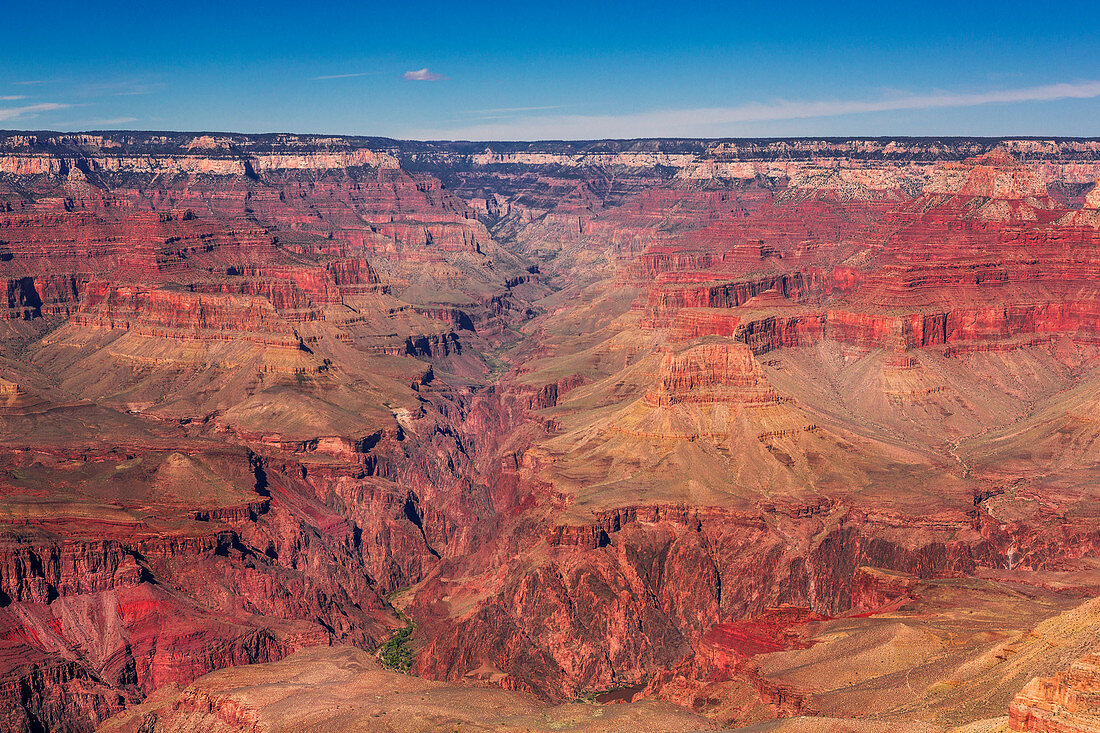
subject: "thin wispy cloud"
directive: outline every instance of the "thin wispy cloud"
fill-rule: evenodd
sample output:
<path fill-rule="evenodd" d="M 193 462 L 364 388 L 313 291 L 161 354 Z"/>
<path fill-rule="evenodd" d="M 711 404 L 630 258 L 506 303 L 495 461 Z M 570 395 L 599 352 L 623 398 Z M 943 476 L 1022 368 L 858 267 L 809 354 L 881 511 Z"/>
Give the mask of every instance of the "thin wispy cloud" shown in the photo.
<path fill-rule="evenodd" d="M 651 111 L 619 115 L 555 115 L 529 116 L 513 122 L 475 125 L 445 129 L 414 131 L 412 137 L 443 139 L 570 139 L 718 135 L 735 133 L 737 124 L 797 120 L 911 110 L 926 110 L 969 107 L 1001 103 L 1041 102 L 1068 99 L 1088 99 L 1100 97 L 1100 81 L 1081 81 L 1015 89 L 970 93 L 953 93 L 941 92 L 901 95 L 872 100 L 843 100 L 754 102 L 736 106 Z"/>
<path fill-rule="evenodd" d="M 130 116 L 74 121 L 51 123 L 59 128 L 75 128 L 91 129 L 121 125 L 131 123 L 136 121 L 140 118 Z"/>
<path fill-rule="evenodd" d="M 447 78 L 440 74 L 432 72 L 426 67 L 421 69 L 406 71 L 403 76 L 404 79 L 414 81 L 438 81 L 443 80 Z"/>
<path fill-rule="evenodd" d="M 111 96 L 138 96 L 151 94 L 163 87 L 165 85 L 157 85 L 144 88 L 125 91 L 121 91 L 112 93 Z"/>
<path fill-rule="evenodd" d="M 164 82 L 137 79 L 101 81 L 82 85 L 75 89 L 74 93 L 82 97 L 142 96 L 152 94 L 168 87 Z"/>
<path fill-rule="evenodd" d="M 337 74 L 323 75 L 312 77 L 313 81 L 341 79 L 376 75 L 382 73 L 375 71 L 369 71 L 365 72 L 358 72 Z"/>
<path fill-rule="evenodd" d="M 15 101 L 25 99 L 27 95 L 5 95 L 0 97 L 0 101 Z"/>
<path fill-rule="evenodd" d="M 543 111 L 548 110 L 561 109 L 563 105 L 550 105 L 546 106 L 508 107 L 465 111 L 461 114 L 479 115 L 517 113 L 533 111 Z"/>
<path fill-rule="evenodd" d="M 23 80 L 19 81 L 13 82 L 13 84 L 22 86 L 37 85 L 45 84 L 47 80 Z"/>
<path fill-rule="evenodd" d="M 0 108 L 0 121 L 8 121 L 34 117 L 43 112 L 54 111 L 71 107 L 73 105 L 57 103 L 39 103 L 37 104 L 6 108 Z"/>

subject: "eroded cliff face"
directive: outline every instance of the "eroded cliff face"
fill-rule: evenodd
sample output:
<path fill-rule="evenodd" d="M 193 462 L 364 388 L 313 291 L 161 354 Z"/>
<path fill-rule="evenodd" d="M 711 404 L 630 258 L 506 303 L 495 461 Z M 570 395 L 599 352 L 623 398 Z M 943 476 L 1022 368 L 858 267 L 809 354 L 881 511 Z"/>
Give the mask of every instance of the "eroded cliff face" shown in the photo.
<path fill-rule="evenodd" d="M 1049 678 L 1035 678 L 1017 695 L 1009 709 L 1011 730 L 1019 731 L 1063 731 L 1067 732 L 1095 730 L 1095 714 L 1098 709 L 1097 666 L 1100 659 L 1093 653 L 1074 663 L 1072 667 Z"/>
<path fill-rule="evenodd" d="M 152 695 L 173 695 L 173 721 L 218 719 L 226 729 L 254 729 L 273 712 L 195 679 L 227 666 L 274 662 L 302 648 L 341 643 L 371 651 L 411 619 L 414 673 L 460 685 L 498 687 L 558 702 L 626 685 L 619 697 L 673 701 L 724 725 L 802 714 L 955 724 L 1003 713 L 1023 684 L 983 677 L 1008 634 L 1056 616 L 1096 588 L 1097 345 L 1097 145 L 1094 140 L 659 141 L 513 144 L 413 143 L 364 138 L 127 133 L 121 135 L 0 135 L 0 270 L 9 298 L 0 329 L 0 695 L 6 730 L 89 730 Z M 896 652 L 908 643 L 948 660 L 921 666 Z M 1026 690 L 1012 708 L 1014 725 L 1040 706 Z M 859 662 L 881 650 L 894 666 Z"/>
<path fill-rule="evenodd" d="M 600 212 L 563 199 L 568 215 L 549 212 L 515 237 L 551 273 L 564 256 L 605 268 L 622 289 L 607 296 L 581 279 L 555 298 L 556 313 L 536 322 L 542 333 L 535 360 L 523 363 L 516 380 L 546 423 L 547 437 L 526 451 L 519 473 L 557 493 L 556 526 L 535 541 L 526 527 L 513 530 L 504 550 L 475 578 L 459 579 L 442 567 L 417 588 L 408 608 L 424 619 L 445 610 L 458 630 L 449 636 L 433 624 L 420 672 L 486 681 L 551 695 L 649 681 L 643 692 L 710 710 L 725 723 L 804 713 L 855 715 L 854 708 L 812 703 L 814 685 L 760 677 L 751 659 L 762 652 L 714 651 L 715 628 L 787 605 L 828 617 L 863 612 L 892 613 L 921 580 L 1002 573 L 1083 572 L 1096 544 L 1095 529 L 1058 509 L 1062 471 L 1096 462 L 1092 427 L 1078 416 L 1094 390 L 1096 228 L 1081 224 L 1048 193 L 1046 168 L 1019 162 L 1003 148 L 987 155 L 924 164 L 891 174 L 836 175 L 808 165 L 793 176 L 728 186 L 721 197 L 673 182 Z M 1027 439 L 1052 448 L 1049 459 L 1025 451 Z M 944 722 L 966 722 L 965 713 L 952 708 Z M 588 630 L 595 606 L 603 608 L 598 629 Z M 1042 493 L 1050 499 L 1044 510 L 1030 503 Z M 550 618 L 553 633 L 531 621 Z"/>

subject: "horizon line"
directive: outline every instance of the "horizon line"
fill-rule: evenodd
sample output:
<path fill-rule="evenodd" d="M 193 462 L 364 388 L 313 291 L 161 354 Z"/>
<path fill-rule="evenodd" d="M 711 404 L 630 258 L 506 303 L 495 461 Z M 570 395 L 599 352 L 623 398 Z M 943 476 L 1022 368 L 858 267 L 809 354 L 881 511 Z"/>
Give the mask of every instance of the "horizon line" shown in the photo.
<path fill-rule="evenodd" d="M 381 140 L 403 143 L 508 144 L 564 143 L 569 144 L 587 143 L 676 142 L 779 141 L 930 140 L 1059 141 L 1100 141 L 1100 135 L 1026 134 L 897 134 L 806 135 L 708 136 L 656 136 L 565 138 L 509 138 L 487 139 L 410 137 L 376 134 L 330 132 L 299 132 L 290 130 L 253 132 L 205 129 L 132 128 L 94 128 L 70 130 L 19 128 L 0 128 L 0 135 L 81 135 L 94 134 L 106 136 L 124 134 L 189 135 L 219 135 L 245 137 L 289 136 Z"/>

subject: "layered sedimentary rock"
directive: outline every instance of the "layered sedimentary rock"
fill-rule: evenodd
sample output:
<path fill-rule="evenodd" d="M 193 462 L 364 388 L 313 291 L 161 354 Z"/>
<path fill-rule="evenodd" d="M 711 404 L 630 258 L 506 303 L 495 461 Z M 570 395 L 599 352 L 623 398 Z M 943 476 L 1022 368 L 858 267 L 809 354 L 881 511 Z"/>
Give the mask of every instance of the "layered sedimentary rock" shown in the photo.
<path fill-rule="evenodd" d="M 846 259 L 842 266 L 826 265 L 820 245 L 813 245 L 812 227 L 824 225 L 818 217 L 805 224 L 797 210 L 760 212 L 761 225 L 737 223 L 737 231 L 713 226 L 641 257 L 640 279 L 657 277 L 643 304 L 649 322 L 659 327 L 671 323 L 682 337 L 693 338 L 711 333 L 735 337 L 762 352 L 824 338 L 860 346 L 908 349 L 960 342 L 999 340 L 1034 334 L 1067 333 L 1088 341 L 1097 330 L 1093 289 L 1097 229 L 1079 225 L 1048 195 L 1045 181 L 1036 171 L 1000 151 L 980 158 L 934 166 L 920 196 L 880 213 L 881 225 L 864 220 L 862 232 L 837 230 L 837 239 L 824 245 Z M 799 244 L 765 237 L 764 221 L 777 216 L 776 230 L 797 215 L 801 232 Z M 755 302 L 764 292 L 774 292 L 769 303 Z"/>
<path fill-rule="evenodd" d="M 1100 688 L 1098 684 L 1100 657 L 1089 655 L 1074 663 L 1070 669 L 1050 678 L 1037 678 L 1028 683 L 1009 708 L 1011 729 L 1019 731 L 1054 732 L 1094 731 L 1100 729 Z"/>
<path fill-rule="evenodd" d="M 104 134 L 0 134 L 0 274 L 9 297 L 0 330 L 0 700 L 8 730 L 177 729 L 199 725 L 248 730 L 286 721 L 240 664 L 302 696 L 343 705 L 381 694 L 416 703 L 354 707 L 364 728 L 399 712 L 430 722 L 557 727 L 563 719 L 715 727 L 802 715 L 861 725 L 948 726 L 1003 715 L 1028 679 L 1069 667 L 1042 639 L 1072 639 L 1075 660 L 1094 646 L 1085 596 L 1095 595 L 1097 429 L 1097 142 L 1085 140 L 608 141 L 588 143 L 414 143 L 371 138 L 124 133 Z M 1010 714 L 1018 725 L 1087 699 L 1081 669 L 1021 693 Z M 368 655 L 407 623 L 412 627 L 394 640 L 412 671 L 446 686 L 378 670 Z M 448 700 L 487 687 L 485 711 L 456 711 Z M 347 724 L 322 716 L 295 726 Z M 582 697 L 594 705 L 546 706 Z M 601 707 L 635 697 L 642 706 Z"/>
<path fill-rule="evenodd" d="M 979 471 L 967 457 L 940 458 L 961 436 L 987 433 L 989 422 L 1024 420 L 1019 432 L 1046 430 L 1027 418 L 1027 403 L 988 402 L 973 370 L 1012 371 L 1048 357 L 1050 387 L 1012 385 L 1013 399 L 1044 401 L 1075 383 L 1072 368 L 1091 352 L 1094 230 L 1062 228 L 1066 209 L 1047 196 L 1044 174 L 999 153 L 946 166 L 931 162 L 917 176 L 879 187 L 875 197 L 812 170 L 797 181 L 802 190 L 745 211 L 728 223 L 678 224 L 686 233 L 654 232 L 648 251 L 629 244 L 622 279 L 644 289 L 631 310 L 621 308 L 599 322 L 603 334 L 587 340 L 568 333 L 598 309 L 577 304 L 576 321 L 546 327 L 545 358 L 524 368 L 524 389 L 556 381 L 563 372 L 584 372 L 584 385 L 537 402 L 555 435 L 528 453 L 525 468 L 563 494 L 564 517 L 546 539 L 557 548 L 585 548 L 602 556 L 578 568 L 555 550 L 552 573 L 529 574 L 523 590 L 481 578 L 497 589 L 478 614 L 452 612 L 462 632 L 427 649 L 440 670 L 475 666 L 479 657 L 446 653 L 461 637 L 487 649 L 480 662 L 508 672 L 508 685 L 520 684 L 514 671 L 538 669 L 526 679 L 565 680 L 580 663 L 557 646 L 519 641 L 538 637 L 525 620 L 546 612 L 523 605 L 541 589 L 574 599 L 587 597 L 580 578 L 599 577 L 612 598 L 664 597 L 664 582 L 681 582 L 691 572 L 670 566 L 674 544 L 701 531 L 707 551 L 690 563 L 709 585 L 690 584 L 691 610 L 673 618 L 716 621 L 762 611 L 766 602 L 803 604 L 830 615 L 853 607 L 877 612 L 907 601 L 917 579 L 978 572 L 981 567 L 1043 568 L 1055 561 L 1046 541 L 1025 526 L 1048 521 L 1026 510 L 1012 527 L 984 520 L 986 492 L 965 485 L 1006 479 L 989 463 Z M 820 548 L 796 550 L 798 569 L 775 586 L 751 588 L 724 567 L 776 567 L 777 546 L 792 547 L 792 539 L 771 539 L 768 515 L 665 511 L 674 503 L 784 507 L 811 536 L 823 537 L 818 517 L 872 502 L 876 515 L 848 515 L 843 523 L 885 554 L 844 559 L 846 541 L 865 548 L 866 540 L 830 536 Z M 638 618 L 643 637 L 652 641 L 668 628 L 648 614 L 676 607 L 663 602 L 629 605 L 612 618 Z M 582 250 L 625 213 L 617 208 L 576 227 L 566 251 Z M 674 543 L 651 551 L 668 558 L 657 573 L 609 559 L 645 557 L 638 544 L 666 532 Z M 600 679 L 638 679 L 613 646 L 598 646 L 611 662 L 596 669 Z M 843 567 L 843 579 L 800 578 L 814 556 L 828 558 L 824 567 Z M 723 548 L 707 521 L 754 538 L 736 551 Z M 879 520 L 889 515 L 908 539 L 891 548 Z M 676 639 L 699 653 L 701 634 L 678 622 Z M 775 695 L 771 714 L 820 708 L 787 706 L 796 693 Z M 766 396 L 761 409 L 746 411 L 738 393 L 746 389 Z M 650 531 L 621 521 L 623 504 L 648 520 Z M 518 644 L 523 664 L 505 668 L 509 646 Z M 813 589 L 844 587 L 844 596 L 828 601 Z M 667 337 L 682 343 L 663 356 L 655 349 Z M 474 635 L 483 626 L 493 627 L 503 643 Z M 611 579 L 604 562 L 623 569 L 628 580 Z M 701 337 L 726 340 L 722 347 L 690 344 Z M 879 472 L 891 476 L 889 492 L 877 491 Z M 923 496 L 929 489 L 937 495 L 934 519 Z M 1073 530 L 1091 548 L 1087 522 Z M 597 645 L 599 640 L 571 625 L 571 633 Z M 417 597 L 455 592 L 448 583 Z M 880 419 L 893 436 L 866 429 Z M 711 675 L 689 665 L 676 675 Z M 917 543 L 922 560 L 902 561 Z M 1087 447 L 1078 455 L 1087 465 L 1096 458 Z M 944 447 L 922 451 L 931 439 Z"/>
<path fill-rule="evenodd" d="M 769 386 L 750 349 L 736 344 L 705 344 L 678 354 L 668 353 L 663 359 L 657 385 L 645 397 L 653 405 L 671 405 L 686 402 L 704 403 L 713 402 L 736 402 L 754 404 L 765 404 L 777 401 L 778 396 Z"/>
<path fill-rule="evenodd" d="M 5 719 L 13 730 L 52 728 L 84 730 L 166 684 L 183 684 L 222 666 L 273 660 L 303 646 L 345 641 L 371 648 L 385 638 L 396 619 L 381 595 L 416 580 L 455 530 L 430 518 L 447 516 L 446 500 L 421 508 L 417 490 L 427 499 L 459 479 L 453 460 L 444 464 L 445 477 L 431 476 L 434 465 L 411 471 L 406 450 L 440 450 L 452 437 L 434 437 L 434 419 L 447 420 L 416 391 L 432 380 L 432 367 L 415 356 L 444 359 L 460 352 L 459 331 L 472 340 L 492 332 L 529 274 L 495 250 L 483 226 L 433 179 L 406 174 L 388 154 L 363 149 L 340 152 L 282 149 L 241 156 L 208 141 L 160 152 L 152 139 L 131 155 L 118 140 L 60 136 L 42 144 L 29 140 L 6 162 L 0 267 L 8 278 L 8 317 L 19 324 L 8 336 L 39 338 L 33 357 L 6 363 L 2 458 L 11 472 L 5 485 L 3 611 L 9 647 L 4 653 Z M 210 446 L 227 440 L 241 449 L 210 464 Z M 456 517 L 477 509 L 479 498 L 451 500 Z M 407 438 L 401 422 L 415 418 L 427 435 Z M 390 292 L 421 287 L 404 302 Z M 109 405 L 104 411 L 79 398 Z"/>

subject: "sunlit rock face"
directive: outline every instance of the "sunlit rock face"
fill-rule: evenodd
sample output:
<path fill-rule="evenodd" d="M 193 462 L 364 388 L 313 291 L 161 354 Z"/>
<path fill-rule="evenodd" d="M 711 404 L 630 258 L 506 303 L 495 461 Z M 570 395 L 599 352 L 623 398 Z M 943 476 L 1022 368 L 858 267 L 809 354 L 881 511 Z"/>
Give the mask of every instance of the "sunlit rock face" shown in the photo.
<path fill-rule="evenodd" d="M 1097 633 L 1098 470 L 1100 143 L 1084 140 L 662 140 L 538 143 L 418 143 L 369 138 L 286 135 L 0 134 L 0 148 L 0 418 L 0 729 L 12 731 L 394 729 L 394 719 L 510 730 L 593 729 L 702 730 L 787 718 L 848 730 L 942 730 L 964 724 L 1038 731 L 1088 731 L 1097 709 L 1092 674 Z M 401 656 L 418 678 L 382 670 L 371 653 L 411 622 Z M 302 700 L 325 700 L 304 718 Z"/>
<path fill-rule="evenodd" d="M 1096 730 L 1095 714 L 1100 693 L 1098 686 L 1098 664 L 1100 660 L 1095 654 L 1090 654 L 1077 661 L 1067 670 L 1061 671 L 1049 678 L 1036 678 L 1027 684 L 1010 706 L 1010 724 L 1012 730 L 1041 732 L 1054 731 L 1074 732 Z"/>

